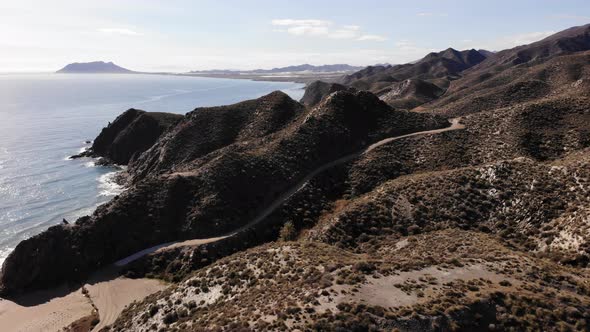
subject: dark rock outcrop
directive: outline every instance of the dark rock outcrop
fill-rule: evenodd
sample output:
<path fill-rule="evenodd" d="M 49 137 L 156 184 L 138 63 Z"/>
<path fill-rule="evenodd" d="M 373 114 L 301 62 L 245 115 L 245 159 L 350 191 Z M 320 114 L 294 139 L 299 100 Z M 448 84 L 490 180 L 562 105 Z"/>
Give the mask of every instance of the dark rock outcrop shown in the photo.
<path fill-rule="evenodd" d="M 293 125 L 304 113 L 304 107 L 282 92 L 277 91 L 254 100 L 250 100 L 226 106 L 198 108 L 191 112 L 180 122 L 166 134 L 143 155 L 130 164 L 129 171 L 135 181 L 149 175 L 159 174 L 174 170 L 181 170 L 185 166 L 192 168 L 189 164 L 211 153 L 222 149 L 236 143 L 245 144 L 262 137 L 275 134 L 279 131 Z"/>
<path fill-rule="evenodd" d="M 105 159 L 105 163 L 112 163 L 122 165 L 126 165 L 134 158 L 152 146 L 160 136 L 164 132 L 183 118 L 180 114 L 149 112 L 133 109 L 129 109 L 118 117 L 106 127 L 105 127 L 94 141 L 91 149 L 71 158 L 87 156 L 92 157 L 101 157 Z"/>
<path fill-rule="evenodd" d="M 412 109 L 418 106 L 438 98 L 446 91 L 435 84 L 419 79 L 409 79 L 402 82 L 392 84 L 377 93 L 380 97 L 380 99 L 386 102 L 393 107 L 404 109 Z"/>
<path fill-rule="evenodd" d="M 328 83 L 321 81 L 314 81 L 306 87 L 304 95 L 300 101 L 303 104 L 308 107 L 312 107 L 316 105 L 321 102 L 323 98 L 330 94 L 334 92 L 351 89 L 354 91 L 354 89 L 345 86 L 337 83 Z"/>

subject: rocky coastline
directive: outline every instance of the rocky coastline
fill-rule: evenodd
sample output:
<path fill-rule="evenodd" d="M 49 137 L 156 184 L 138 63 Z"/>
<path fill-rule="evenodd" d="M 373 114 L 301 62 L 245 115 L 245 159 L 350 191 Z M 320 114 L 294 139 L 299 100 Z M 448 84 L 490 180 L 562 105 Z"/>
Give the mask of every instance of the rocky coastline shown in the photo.
<path fill-rule="evenodd" d="M 301 103 L 278 91 L 256 99 L 225 106 L 198 108 L 184 115 L 128 110 L 103 129 L 85 156 L 104 158 L 106 164 L 125 165 L 126 191 L 74 223 L 55 226 L 20 243 L 4 263 L 0 277 L 0 291 L 3 297 L 85 280 L 92 272 L 123 260 L 119 270 L 129 278 L 157 278 L 171 283 L 167 288 L 128 305 L 105 331 L 206 330 L 378 331 L 383 330 L 423 331 L 588 330 L 590 324 L 590 223 L 590 79 L 590 25 L 565 30 L 538 42 L 497 53 L 448 49 L 407 65 L 371 67 L 341 78 L 338 83 L 315 82 L 309 85 Z"/>

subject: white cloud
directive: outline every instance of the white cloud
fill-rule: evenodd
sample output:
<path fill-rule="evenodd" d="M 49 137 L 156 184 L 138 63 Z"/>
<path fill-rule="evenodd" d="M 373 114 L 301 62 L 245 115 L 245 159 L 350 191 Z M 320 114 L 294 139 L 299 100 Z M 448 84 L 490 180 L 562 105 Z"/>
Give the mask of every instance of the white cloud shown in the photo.
<path fill-rule="evenodd" d="M 355 25 L 347 25 L 332 31 L 328 32 L 328 36 L 331 38 L 338 39 L 353 39 L 359 35 L 360 31 L 360 27 Z"/>
<path fill-rule="evenodd" d="M 281 26 L 328 26 L 332 24 L 332 21 L 313 19 L 275 19 L 271 21 L 272 25 Z"/>
<path fill-rule="evenodd" d="M 416 16 L 423 17 L 447 17 L 448 15 L 447 13 L 443 13 L 425 12 L 419 12 L 421 13 L 417 13 Z"/>
<path fill-rule="evenodd" d="M 274 19 L 270 23 L 275 26 L 284 27 L 283 29 L 272 29 L 276 32 L 285 32 L 297 36 L 307 36 L 322 37 L 334 39 L 343 39 L 363 41 L 384 41 L 388 39 L 383 36 L 368 34 L 363 34 L 360 26 L 354 25 L 347 25 L 337 26 L 332 22 L 327 20 L 311 19 Z"/>
<path fill-rule="evenodd" d="M 102 33 L 110 34 L 114 34 L 132 36 L 141 36 L 142 34 L 138 32 L 129 29 L 121 28 L 102 28 L 97 30 L 98 31 Z"/>
<path fill-rule="evenodd" d="M 387 38 L 382 36 L 376 35 L 361 35 L 361 36 L 357 38 L 357 40 L 362 41 L 373 41 L 382 42 L 387 40 Z"/>
<path fill-rule="evenodd" d="M 305 26 L 301 25 L 303 26 L 297 26 L 289 27 L 286 31 L 290 34 L 298 36 L 308 35 L 315 36 L 319 36 L 328 35 L 329 31 L 327 27 L 321 26 Z"/>

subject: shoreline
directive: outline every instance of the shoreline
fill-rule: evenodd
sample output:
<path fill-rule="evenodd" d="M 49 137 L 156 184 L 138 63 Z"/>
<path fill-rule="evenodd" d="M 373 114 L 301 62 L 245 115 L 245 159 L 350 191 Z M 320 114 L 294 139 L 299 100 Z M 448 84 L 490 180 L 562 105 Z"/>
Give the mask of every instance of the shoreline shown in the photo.
<path fill-rule="evenodd" d="M 285 82 L 305 84 L 306 86 L 310 83 L 319 80 L 330 83 L 335 82 L 338 78 L 350 73 L 328 74 L 324 75 L 320 74 L 312 75 L 294 75 L 290 76 L 282 75 L 266 75 L 246 74 L 242 75 L 238 74 L 233 75 L 219 74 L 206 74 L 191 73 L 187 74 L 172 74 L 179 76 L 212 78 L 233 79 L 237 79 L 266 82 Z"/>
<path fill-rule="evenodd" d="M 101 157 L 90 157 L 92 156 L 76 157 L 76 156 L 88 151 L 90 147 L 89 143 L 84 143 L 84 146 L 79 149 L 78 154 L 65 157 L 62 161 L 79 161 L 84 167 L 91 168 L 101 168 L 109 171 L 97 175 L 95 179 L 98 191 L 95 193 L 98 200 L 101 196 L 104 201 L 90 206 L 80 208 L 75 211 L 89 211 L 87 213 L 80 215 L 73 220 L 68 217 L 68 221 L 72 223 L 79 217 L 92 214 L 99 206 L 108 202 L 114 197 L 121 194 L 127 189 L 125 172 L 126 166 L 111 164 L 100 164 L 98 162 Z M 5 260 L 16 247 L 20 241 L 12 246 L 0 248 L 0 269 Z M 51 227 L 51 224 L 46 227 Z M 58 225 L 59 223 L 53 224 Z"/>
<path fill-rule="evenodd" d="M 91 331 L 97 331 L 104 327 L 113 323 L 126 306 L 170 286 L 160 280 L 143 278 L 137 279 L 131 279 L 118 275 L 119 268 L 111 266 L 96 272 L 81 284 L 76 286 L 63 285 L 55 288 L 37 291 L 9 298 L 0 298 L 0 326 L 7 331 L 56 331 L 61 330 L 84 318 L 98 314 L 99 322 Z"/>
<path fill-rule="evenodd" d="M 10 72 L 6 73 L 0 73 L 0 76 L 5 75 L 120 75 L 124 76 L 131 75 L 156 75 L 165 76 L 188 77 L 205 78 L 228 79 L 250 80 L 256 82 L 272 82 L 295 83 L 303 84 L 307 85 L 312 82 L 319 80 L 330 83 L 334 82 L 339 78 L 345 75 L 351 74 L 353 72 L 333 73 L 317 73 L 309 75 L 296 75 L 298 74 L 290 75 L 246 74 L 210 74 L 188 73 L 145 72 L 113 73 L 104 72 L 104 73 L 70 73 L 40 72 L 13 73 Z"/>

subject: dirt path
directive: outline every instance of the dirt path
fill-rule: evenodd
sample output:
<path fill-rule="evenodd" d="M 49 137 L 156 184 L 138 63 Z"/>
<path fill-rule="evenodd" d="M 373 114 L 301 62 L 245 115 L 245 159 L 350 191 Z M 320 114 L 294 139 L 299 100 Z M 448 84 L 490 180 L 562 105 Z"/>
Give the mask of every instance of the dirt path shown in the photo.
<path fill-rule="evenodd" d="M 281 195 L 255 218 L 249 223 L 241 227 L 229 236 L 240 230 L 251 227 L 253 225 L 258 223 L 267 217 L 279 207 L 288 199 L 300 190 L 305 187 L 310 180 L 319 174 L 333 167 L 344 164 L 370 152 L 375 149 L 390 142 L 414 136 L 443 133 L 449 131 L 464 129 L 466 127 L 460 123 L 461 118 L 455 118 L 450 120 L 451 122 L 451 126 L 445 128 L 419 132 L 388 138 L 377 142 L 360 151 L 344 156 L 321 166 L 310 173 L 289 190 Z"/>
<path fill-rule="evenodd" d="M 248 228 L 260 222 L 266 218 L 292 196 L 307 185 L 308 182 L 314 177 L 330 168 L 346 163 L 372 151 L 377 148 L 390 142 L 414 136 L 436 134 L 451 131 L 464 129 L 466 127 L 460 123 L 461 118 L 454 118 L 450 120 L 451 126 L 445 128 L 418 132 L 384 139 L 373 144 L 362 150 L 342 157 L 323 165 L 311 172 L 290 189 L 282 194 L 257 216 L 252 221 L 229 234 L 220 237 L 205 239 L 195 239 L 191 240 L 166 243 L 158 245 L 148 248 L 122 259 L 115 264 L 119 266 L 123 266 L 148 254 L 185 246 L 193 246 L 217 241 L 224 238 L 229 237 L 244 229 Z M 190 172 L 184 173 L 175 173 L 172 175 L 187 176 L 194 174 Z"/>

